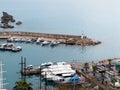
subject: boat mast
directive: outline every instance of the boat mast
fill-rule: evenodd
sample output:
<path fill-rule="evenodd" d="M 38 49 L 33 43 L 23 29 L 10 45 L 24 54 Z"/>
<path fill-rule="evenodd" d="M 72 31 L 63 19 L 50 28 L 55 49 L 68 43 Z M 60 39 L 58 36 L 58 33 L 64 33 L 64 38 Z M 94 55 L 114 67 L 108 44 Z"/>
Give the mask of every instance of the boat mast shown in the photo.
<path fill-rule="evenodd" d="M 2 65 L 2 61 L 0 61 L 0 90 L 4 89 L 3 88 L 3 76 Z"/>
<path fill-rule="evenodd" d="M 3 73 L 2 64 L 3 66 L 1 59 L 0 62 L 0 90 L 5 90 L 7 89 L 3 89 Z"/>

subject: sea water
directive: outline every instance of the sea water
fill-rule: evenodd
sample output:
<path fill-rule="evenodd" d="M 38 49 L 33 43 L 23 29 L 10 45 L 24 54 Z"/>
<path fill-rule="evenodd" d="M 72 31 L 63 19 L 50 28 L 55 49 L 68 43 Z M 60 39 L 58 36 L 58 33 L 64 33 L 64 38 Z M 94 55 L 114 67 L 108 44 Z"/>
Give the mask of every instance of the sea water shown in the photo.
<path fill-rule="evenodd" d="M 14 24 L 12 24 L 16 27 L 12 29 L 4 29 L 0 28 L 0 31 L 23 31 L 38 32 L 47 33 L 68 34 L 81 35 L 82 33 L 88 37 L 102 41 L 103 42 L 99 45 L 93 46 L 72 46 L 60 45 L 56 47 L 52 48 L 48 46 L 44 47 L 43 46 L 34 44 L 18 43 L 15 44 L 20 46 L 24 49 L 20 52 L 15 53 L 6 51 L 0 51 L 0 60 L 2 60 L 5 65 L 3 67 L 4 70 L 7 71 L 4 75 L 5 78 L 8 83 L 7 87 L 11 90 L 14 85 L 16 81 L 20 79 L 20 72 L 19 74 L 20 66 L 20 60 L 21 56 L 26 57 L 27 61 L 27 64 L 31 64 L 36 65 L 46 62 L 51 61 L 55 62 L 56 61 L 74 61 L 72 60 L 79 61 L 97 61 L 110 58 L 119 58 L 120 56 L 120 24 L 120 1 L 118 0 L 112 1 L 114 0 L 0 0 L 0 16 L 2 16 L 2 12 L 4 11 L 13 16 L 16 21 L 22 21 L 22 25 L 17 26 Z M 34 76 L 34 78 L 29 78 L 29 82 L 33 82 L 34 88 L 37 86 L 35 81 L 37 77 Z M 7 42 L 4 40 L 0 40 L 0 44 L 5 43 Z"/>

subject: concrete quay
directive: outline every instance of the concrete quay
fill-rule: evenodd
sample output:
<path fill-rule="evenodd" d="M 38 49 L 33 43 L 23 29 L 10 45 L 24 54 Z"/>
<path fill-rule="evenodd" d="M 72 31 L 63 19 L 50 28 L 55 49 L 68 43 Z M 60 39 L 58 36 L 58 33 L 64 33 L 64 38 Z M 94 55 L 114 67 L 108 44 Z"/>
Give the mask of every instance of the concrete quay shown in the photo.
<path fill-rule="evenodd" d="M 6 38 L 7 39 L 11 37 L 15 37 L 13 36 L 18 37 L 33 38 L 45 38 L 46 40 L 50 40 L 50 41 L 54 39 L 58 39 L 60 42 L 61 43 L 69 45 L 79 45 L 83 46 L 92 45 L 96 45 L 101 43 L 101 41 L 99 41 L 89 38 L 86 36 L 71 35 L 56 34 L 43 33 L 29 32 L 14 31 L 9 31 L 11 32 L 7 31 L 4 31 L 6 32 L 0 32 L 0 39 L 5 39 Z"/>

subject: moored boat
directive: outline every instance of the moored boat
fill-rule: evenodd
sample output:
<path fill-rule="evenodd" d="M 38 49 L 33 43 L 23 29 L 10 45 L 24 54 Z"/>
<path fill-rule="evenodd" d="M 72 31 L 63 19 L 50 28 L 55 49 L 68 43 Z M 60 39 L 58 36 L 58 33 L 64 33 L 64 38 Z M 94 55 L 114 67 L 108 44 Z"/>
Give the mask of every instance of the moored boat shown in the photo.
<path fill-rule="evenodd" d="M 15 43 L 5 43 L 1 45 L 0 46 L 0 50 L 4 51 L 8 51 L 17 52 L 22 50 L 23 49 L 19 46 L 16 47 L 14 44 Z"/>
<path fill-rule="evenodd" d="M 57 83 L 80 83 L 80 78 L 76 73 L 76 71 L 71 68 L 71 65 L 64 62 L 58 62 L 60 63 L 53 64 L 49 66 L 46 68 L 42 69 L 42 71 L 41 75 L 48 80 L 53 81 Z"/>
<path fill-rule="evenodd" d="M 55 46 L 61 43 L 57 40 L 55 39 L 51 42 L 50 46 L 53 47 L 51 46 Z"/>
<path fill-rule="evenodd" d="M 43 41 L 42 44 L 42 46 L 49 45 L 51 43 L 47 41 Z"/>
<path fill-rule="evenodd" d="M 39 37 L 36 41 L 37 44 L 39 44 L 44 41 L 44 38 L 42 36 L 40 39 Z"/>

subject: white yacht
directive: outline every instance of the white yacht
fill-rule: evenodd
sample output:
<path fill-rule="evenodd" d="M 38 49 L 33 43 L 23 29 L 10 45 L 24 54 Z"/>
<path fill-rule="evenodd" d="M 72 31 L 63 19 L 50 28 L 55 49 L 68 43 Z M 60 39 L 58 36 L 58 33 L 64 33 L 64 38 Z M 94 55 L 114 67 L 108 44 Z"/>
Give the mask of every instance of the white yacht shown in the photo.
<path fill-rule="evenodd" d="M 44 41 L 44 38 L 42 36 L 40 39 L 39 37 L 36 41 L 37 44 L 39 44 Z"/>
<path fill-rule="evenodd" d="M 15 43 L 5 43 L 1 45 L 0 46 L 0 50 L 5 51 L 10 51 L 14 52 L 21 51 L 23 49 L 19 46 L 16 47 L 14 44 Z"/>
<path fill-rule="evenodd" d="M 47 45 L 49 45 L 51 43 L 47 41 L 43 41 L 42 44 L 42 46 Z"/>
<path fill-rule="evenodd" d="M 52 39 L 50 46 L 55 46 L 61 43 L 57 40 L 55 38 L 53 41 Z"/>
<path fill-rule="evenodd" d="M 71 68 L 70 64 L 68 64 L 64 62 L 58 62 L 58 63 L 51 65 L 46 68 L 42 69 L 42 71 L 41 75 L 44 75 L 42 76 L 48 80 L 51 80 L 55 82 L 66 83 L 78 83 L 80 81 L 80 77 L 76 74 L 76 71 Z"/>

